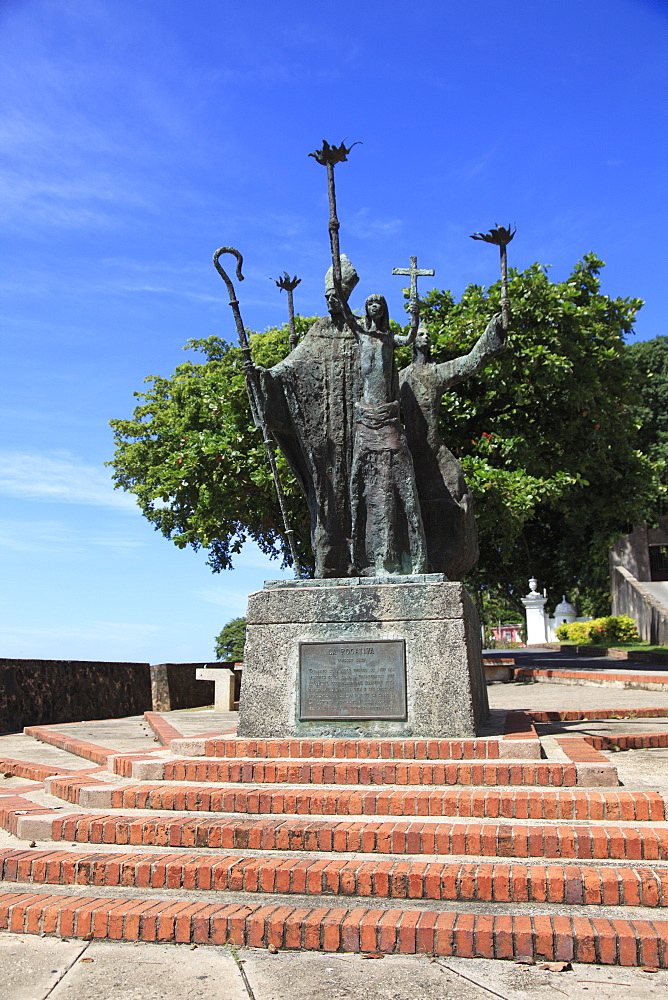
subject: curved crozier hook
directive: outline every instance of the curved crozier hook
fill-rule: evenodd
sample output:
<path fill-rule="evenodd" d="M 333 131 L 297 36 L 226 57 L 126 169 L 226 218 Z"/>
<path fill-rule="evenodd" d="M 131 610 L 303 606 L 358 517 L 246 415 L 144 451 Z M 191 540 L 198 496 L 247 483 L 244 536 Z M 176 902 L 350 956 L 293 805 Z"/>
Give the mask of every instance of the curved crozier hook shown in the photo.
<path fill-rule="evenodd" d="M 237 259 L 236 272 L 237 281 L 243 281 L 244 277 L 241 271 L 243 263 L 243 257 L 241 253 L 233 247 L 228 246 L 224 246 L 217 249 L 213 256 L 213 261 L 214 265 L 225 281 L 230 287 L 231 281 L 219 261 L 220 256 L 225 253 L 230 253 Z"/>
<path fill-rule="evenodd" d="M 245 330 L 239 309 L 239 305 L 232 280 L 222 266 L 219 259 L 222 254 L 227 253 L 231 254 L 235 257 L 237 262 L 236 271 L 236 276 L 239 281 L 243 281 L 244 277 L 241 271 L 243 263 L 243 255 L 233 247 L 225 246 L 218 249 L 213 256 L 213 263 L 226 285 L 230 296 L 230 305 L 232 308 L 240 341 L 245 350 L 248 350 L 248 344 Z"/>

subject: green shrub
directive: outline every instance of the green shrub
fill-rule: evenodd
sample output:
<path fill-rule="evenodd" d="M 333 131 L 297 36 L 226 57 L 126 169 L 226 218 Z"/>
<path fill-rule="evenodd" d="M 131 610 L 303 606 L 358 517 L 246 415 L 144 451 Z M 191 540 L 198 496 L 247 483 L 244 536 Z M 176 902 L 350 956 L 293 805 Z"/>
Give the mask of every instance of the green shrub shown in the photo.
<path fill-rule="evenodd" d="M 571 641 L 583 644 L 591 642 L 589 631 L 590 622 L 573 622 L 575 623 L 559 625 L 556 631 L 557 638 L 561 640 Z"/>
<path fill-rule="evenodd" d="M 631 642 L 639 640 L 639 635 L 635 623 L 627 616 L 609 616 L 592 620 L 588 622 L 577 622 L 559 626 L 556 630 L 557 639 L 575 642 L 582 645 L 591 644 L 612 644 L 622 642 Z"/>
<path fill-rule="evenodd" d="M 621 615 L 622 616 L 612 617 L 609 620 L 611 624 L 611 633 L 609 637 L 609 641 L 614 642 L 638 642 L 640 638 L 636 624 L 629 616 Z"/>

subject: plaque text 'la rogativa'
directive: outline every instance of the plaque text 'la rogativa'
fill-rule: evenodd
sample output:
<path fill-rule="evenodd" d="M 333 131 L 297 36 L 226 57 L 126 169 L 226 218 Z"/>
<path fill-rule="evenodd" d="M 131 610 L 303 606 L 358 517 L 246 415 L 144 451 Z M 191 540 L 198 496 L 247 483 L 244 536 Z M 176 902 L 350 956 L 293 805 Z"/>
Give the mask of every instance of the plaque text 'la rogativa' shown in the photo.
<path fill-rule="evenodd" d="M 300 720 L 349 719 L 374 719 L 399 720 L 407 718 L 405 662 L 405 645 L 403 640 L 372 640 L 347 642 L 300 642 Z"/>

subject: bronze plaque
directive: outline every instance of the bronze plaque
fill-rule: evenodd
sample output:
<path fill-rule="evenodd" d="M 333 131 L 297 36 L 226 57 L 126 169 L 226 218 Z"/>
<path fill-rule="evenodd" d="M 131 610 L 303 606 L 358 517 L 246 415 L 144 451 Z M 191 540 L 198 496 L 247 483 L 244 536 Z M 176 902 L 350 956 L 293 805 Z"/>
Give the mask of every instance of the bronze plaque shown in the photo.
<path fill-rule="evenodd" d="M 405 655 L 405 644 L 403 640 L 371 640 L 367 641 L 300 642 L 300 720 L 360 719 L 402 720 L 407 718 Z"/>

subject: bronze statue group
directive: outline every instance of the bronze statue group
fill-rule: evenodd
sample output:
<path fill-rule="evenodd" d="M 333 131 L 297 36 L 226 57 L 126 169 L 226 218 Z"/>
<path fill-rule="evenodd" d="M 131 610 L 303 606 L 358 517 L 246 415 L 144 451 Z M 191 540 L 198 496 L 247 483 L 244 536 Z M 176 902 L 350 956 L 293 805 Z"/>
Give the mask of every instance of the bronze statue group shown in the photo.
<path fill-rule="evenodd" d="M 316 578 L 382 577 L 431 573 L 443 574 L 449 579 L 460 579 L 477 563 L 478 545 L 471 497 L 460 464 L 441 439 L 438 426 L 441 397 L 451 386 L 473 374 L 504 350 L 508 325 L 507 300 L 468 354 L 438 365 L 431 360 L 429 333 L 420 324 L 416 276 L 434 271 L 419 271 L 414 257 L 408 270 L 395 269 L 394 273 L 410 275 L 410 331 L 405 337 L 392 333 L 386 299 L 377 293 L 366 297 L 363 318 L 353 315 L 348 300 L 359 279 L 353 265 L 339 250 L 333 168 L 351 150 L 326 144 L 313 156 L 328 169 L 332 263 L 324 281 L 328 315 L 317 320 L 285 359 L 268 370 L 253 363 L 231 281 L 217 260 L 222 252 L 233 252 L 239 263 L 236 277 L 241 278 L 241 255 L 232 248 L 221 248 L 213 259 L 228 288 L 245 356 L 246 379 L 255 423 L 263 430 L 270 459 L 274 442 L 280 447 L 307 500 L 311 521 L 311 538 Z M 412 344 L 412 363 L 398 372 L 394 350 L 397 344 Z M 295 562 L 296 555 L 273 459 L 272 466 Z M 502 274 L 505 249 L 502 245 Z"/>

